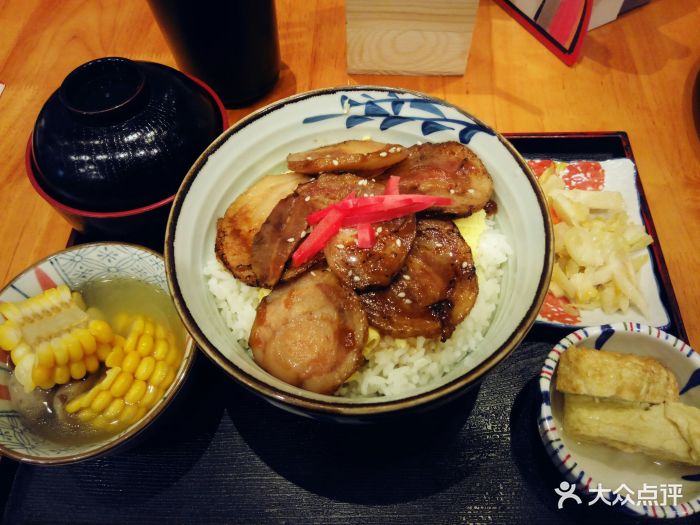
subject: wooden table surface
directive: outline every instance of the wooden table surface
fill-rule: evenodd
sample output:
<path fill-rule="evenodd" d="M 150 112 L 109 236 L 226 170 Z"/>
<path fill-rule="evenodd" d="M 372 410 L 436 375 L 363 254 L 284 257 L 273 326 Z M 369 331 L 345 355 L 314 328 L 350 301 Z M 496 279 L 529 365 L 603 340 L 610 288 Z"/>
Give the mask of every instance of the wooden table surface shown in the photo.
<path fill-rule="evenodd" d="M 566 67 L 491 0 L 481 0 L 466 75 L 458 77 L 416 77 L 347 75 L 343 1 L 339 0 L 278 0 L 278 18 L 283 69 L 280 81 L 271 94 L 253 107 L 229 112 L 231 123 L 255 108 L 291 94 L 315 88 L 351 84 L 376 84 L 418 90 L 453 102 L 502 132 L 628 131 L 691 343 L 700 344 L 700 143 L 693 124 L 691 94 L 700 66 L 700 0 L 655 0 L 588 34 L 580 61 L 572 68 Z M 33 262 L 65 247 L 71 227 L 33 191 L 25 174 L 23 156 L 28 136 L 41 106 L 69 72 L 78 65 L 97 57 L 118 55 L 176 65 L 146 3 L 138 0 L 0 0 L 0 83 L 6 84 L 0 103 L 0 285 L 7 282 Z"/>

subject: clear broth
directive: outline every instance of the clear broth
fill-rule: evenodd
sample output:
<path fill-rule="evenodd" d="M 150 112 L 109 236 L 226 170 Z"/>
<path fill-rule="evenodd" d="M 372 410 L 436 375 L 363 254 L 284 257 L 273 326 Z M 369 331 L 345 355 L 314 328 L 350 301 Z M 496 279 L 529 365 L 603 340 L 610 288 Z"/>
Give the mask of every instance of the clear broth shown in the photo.
<path fill-rule="evenodd" d="M 185 340 L 185 331 L 169 295 L 156 286 L 134 279 L 123 278 L 90 282 L 79 290 L 89 310 L 96 307 L 106 321 L 113 326 L 116 316 L 123 312 L 133 315 L 140 314 L 151 318 L 167 327 L 175 336 L 178 345 L 183 349 Z M 98 430 L 71 417 L 60 417 L 54 402 L 55 395 L 58 390 L 69 386 L 76 387 L 89 380 L 91 385 L 99 380 L 106 370 L 103 363 L 100 370 L 82 380 L 74 380 L 65 385 L 58 385 L 47 391 L 36 388 L 31 394 L 25 394 L 20 384 L 12 377 L 10 383 L 13 406 L 21 418 L 24 425 L 35 434 L 53 442 L 70 446 L 83 445 L 98 442 L 110 433 Z M 95 375 L 100 376 L 96 381 L 89 379 Z"/>

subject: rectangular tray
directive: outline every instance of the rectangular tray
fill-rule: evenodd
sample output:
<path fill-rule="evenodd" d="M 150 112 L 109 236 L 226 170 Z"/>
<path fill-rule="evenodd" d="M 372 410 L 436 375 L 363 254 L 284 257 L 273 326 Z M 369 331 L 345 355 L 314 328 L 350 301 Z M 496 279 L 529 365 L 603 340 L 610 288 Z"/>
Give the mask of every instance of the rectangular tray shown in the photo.
<path fill-rule="evenodd" d="M 152 428 L 127 450 L 85 463 L 57 468 L 38 468 L 3 459 L 0 465 L 0 493 L 7 498 L 3 517 L 7 523 L 118 523 L 195 522 L 348 524 L 387 523 L 645 523 L 599 504 L 591 506 L 568 503 L 559 511 L 554 490 L 563 479 L 546 455 L 538 434 L 536 420 L 540 402 L 536 378 L 552 342 L 566 332 L 540 326 L 480 385 L 456 400 L 425 415 L 374 426 L 342 426 L 314 421 L 286 413 L 239 387 L 200 354 L 185 388 Z M 525 157 L 605 159 L 632 155 L 625 132 L 588 134 L 520 134 L 507 136 Z M 655 243 L 659 276 L 672 317 L 671 333 L 686 337 L 659 245 Z M 640 187 L 648 230 L 654 236 L 653 224 Z"/>

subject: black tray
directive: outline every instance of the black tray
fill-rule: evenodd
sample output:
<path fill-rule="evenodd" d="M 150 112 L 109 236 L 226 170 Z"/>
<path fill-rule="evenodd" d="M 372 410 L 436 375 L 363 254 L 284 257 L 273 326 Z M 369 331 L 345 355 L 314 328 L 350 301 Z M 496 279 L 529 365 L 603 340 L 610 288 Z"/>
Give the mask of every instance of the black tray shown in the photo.
<path fill-rule="evenodd" d="M 428 414 L 377 426 L 342 426 L 301 418 L 276 408 L 234 384 L 200 353 L 184 390 L 151 430 L 128 451 L 76 465 L 54 468 L 31 467 L 3 459 L 0 465 L 0 491 L 7 496 L 3 519 L 9 523 L 313 523 L 628 523 L 642 522 L 599 504 L 591 506 L 568 503 L 559 511 L 555 491 L 562 479 L 540 443 L 536 422 L 539 406 L 537 375 L 552 342 L 562 335 L 555 330 L 539 327 L 531 332 L 526 341 L 476 388 L 455 401 Z M 508 136 L 525 157 L 599 159 L 632 156 L 625 133 L 597 134 L 515 135 Z M 664 300 L 672 318 L 671 332 L 685 339 L 685 332 L 657 241 L 657 269 L 665 290 Z"/>

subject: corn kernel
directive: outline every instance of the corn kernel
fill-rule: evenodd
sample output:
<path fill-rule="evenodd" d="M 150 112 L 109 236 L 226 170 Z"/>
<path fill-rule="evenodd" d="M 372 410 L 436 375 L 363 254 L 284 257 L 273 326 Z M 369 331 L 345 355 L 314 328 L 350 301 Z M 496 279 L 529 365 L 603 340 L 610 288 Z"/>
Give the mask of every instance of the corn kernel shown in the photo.
<path fill-rule="evenodd" d="M 143 334 L 145 335 L 149 335 L 153 337 L 155 334 L 155 326 L 153 321 L 147 319 L 144 326 Z"/>
<path fill-rule="evenodd" d="M 156 365 L 153 372 L 150 377 L 148 382 L 154 386 L 158 386 L 162 384 L 165 379 L 168 373 L 169 365 L 163 361 L 159 361 Z"/>
<path fill-rule="evenodd" d="M 10 320 L 0 325 L 0 348 L 9 351 L 13 350 L 22 340 L 22 333 L 20 329 L 13 324 Z"/>
<path fill-rule="evenodd" d="M 53 350 L 56 366 L 62 366 L 67 365 L 70 360 L 70 356 L 68 348 L 70 344 L 68 340 L 71 336 L 67 334 L 63 336 L 54 338 L 51 342 L 51 345 Z"/>
<path fill-rule="evenodd" d="M 167 374 L 165 378 L 161 384 L 160 387 L 165 390 L 166 389 L 171 385 L 177 373 L 177 368 L 170 366 L 169 365 L 168 369 Z"/>
<path fill-rule="evenodd" d="M 127 332 L 129 323 L 131 319 L 130 315 L 124 312 L 120 312 L 114 317 L 113 326 L 115 332 L 122 334 Z"/>
<path fill-rule="evenodd" d="M 125 352 L 129 353 L 135 351 L 139 340 L 140 334 L 132 331 L 127 338 L 124 346 Z"/>
<path fill-rule="evenodd" d="M 89 422 L 93 420 L 97 416 L 97 412 L 91 409 L 87 408 L 81 410 L 77 413 L 77 417 L 83 422 Z"/>
<path fill-rule="evenodd" d="M 75 329 L 70 335 L 70 339 L 65 339 L 68 343 L 68 352 L 70 361 L 74 362 L 82 360 L 84 355 L 83 346 L 83 341 L 88 337 L 92 337 L 88 332 L 83 333 L 82 330 L 84 329 Z"/>
<path fill-rule="evenodd" d="M 112 342 L 113 338 L 113 333 L 112 329 L 109 324 L 104 321 L 96 320 L 91 320 L 88 327 L 90 334 L 94 336 L 96 340 L 100 343 L 108 343 Z"/>
<path fill-rule="evenodd" d="M 144 407 L 140 406 L 139 406 L 137 410 L 136 416 L 134 418 L 134 422 L 141 420 L 146 413 L 148 409 Z"/>
<path fill-rule="evenodd" d="M 140 338 L 137 346 L 137 350 L 140 355 L 144 357 L 148 356 L 152 353 L 154 345 L 153 335 L 148 334 L 144 333 Z"/>
<path fill-rule="evenodd" d="M 158 339 L 165 339 L 167 336 L 167 330 L 162 324 L 158 323 L 156 324 L 155 333 L 155 338 Z"/>
<path fill-rule="evenodd" d="M 127 403 L 131 404 L 135 404 L 139 402 L 143 397 L 146 392 L 148 386 L 146 382 L 141 380 L 135 380 L 131 385 L 129 389 L 124 398 Z"/>
<path fill-rule="evenodd" d="M 82 310 L 86 310 L 87 307 L 82 296 L 79 292 L 72 292 L 71 294 L 71 298 L 76 305 Z"/>
<path fill-rule="evenodd" d="M 116 378 L 122 370 L 118 367 L 108 369 L 105 376 L 100 383 L 93 388 L 98 388 L 101 390 L 109 390 Z"/>
<path fill-rule="evenodd" d="M 123 409 L 119 416 L 119 419 L 122 424 L 127 425 L 133 422 L 136 418 L 137 412 L 138 414 L 139 407 L 135 405 L 126 405 Z"/>
<path fill-rule="evenodd" d="M 11 357 L 12 361 L 16 366 L 28 355 L 32 353 L 31 349 L 27 343 L 21 343 L 15 347 L 11 352 Z"/>
<path fill-rule="evenodd" d="M 0 303 L 0 312 L 5 318 L 10 321 L 19 321 L 23 318 L 21 312 L 16 304 L 8 302 L 4 303 Z"/>
<path fill-rule="evenodd" d="M 30 352 L 15 366 L 14 374 L 19 382 L 23 385 L 26 393 L 30 392 L 35 388 L 35 384 L 32 378 L 35 359 L 34 353 Z"/>
<path fill-rule="evenodd" d="M 136 378 L 144 381 L 148 380 L 153 371 L 155 367 L 155 359 L 151 356 L 143 358 L 136 370 L 135 375 Z"/>
<path fill-rule="evenodd" d="M 69 382 L 71 378 L 70 370 L 67 365 L 59 365 L 54 370 L 54 382 L 57 384 L 65 384 Z"/>
<path fill-rule="evenodd" d="M 132 373 L 136 370 L 141 360 L 141 355 L 137 352 L 131 352 L 127 353 L 123 360 L 122 365 L 123 370 L 128 371 L 126 372 Z"/>
<path fill-rule="evenodd" d="M 96 372 L 99 368 L 100 364 L 99 360 L 97 356 L 93 354 L 93 355 L 86 356 L 84 360 L 85 366 L 88 372 L 92 373 Z"/>
<path fill-rule="evenodd" d="M 79 400 L 79 404 L 80 408 L 86 408 L 90 407 L 90 406 L 101 390 L 101 389 L 94 387 L 92 389 L 85 393 L 77 397 L 76 400 Z"/>
<path fill-rule="evenodd" d="M 126 342 L 126 338 L 118 334 L 114 334 L 113 342 L 113 346 L 120 346 L 124 349 Z"/>
<path fill-rule="evenodd" d="M 124 350 L 119 347 L 115 347 L 112 351 L 108 356 L 105 363 L 108 368 L 121 367 L 124 357 Z"/>
<path fill-rule="evenodd" d="M 85 364 L 82 360 L 78 362 L 74 362 L 69 365 L 70 369 L 70 374 L 72 378 L 77 380 L 82 378 L 86 376 L 87 370 Z"/>
<path fill-rule="evenodd" d="M 123 399 L 117 398 L 119 399 L 114 399 L 103 413 L 103 416 L 107 419 L 111 421 L 117 418 L 120 414 L 123 409 L 125 404 Z"/>
<path fill-rule="evenodd" d="M 176 346 L 171 346 L 167 356 L 166 357 L 165 362 L 171 366 L 175 366 L 179 364 L 181 358 L 179 350 Z"/>
<path fill-rule="evenodd" d="M 146 392 L 139 404 L 139 406 L 148 409 L 155 405 L 160 398 L 161 398 L 163 394 L 163 390 L 159 388 L 152 385 L 148 385 Z"/>
<path fill-rule="evenodd" d="M 102 413 L 107 407 L 111 402 L 113 398 L 110 392 L 104 390 L 99 392 L 89 407 L 97 413 Z"/>
<path fill-rule="evenodd" d="M 112 385 L 110 389 L 110 393 L 116 398 L 121 398 L 125 396 L 131 385 L 133 381 L 133 377 L 131 373 L 124 371 L 122 371 L 115 380 Z"/>
<path fill-rule="evenodd" d="M 76 412 L 82 408 L 82 401 L 83 395 L 79 395 L 66 404 L 65 407 L 67 413 L 72 414 Z"/>
<path fill-rule="evenodd" d="M 32 379 L 34 383 L 38 386 L 43 389 L 49 389 L 54 386 L 53 379 L 53 371 L 48 368 L 40 366 L 35 366 L 32 371 Z"/>
<path fill-rule="evenodd" d="M 140 336 L 143 332 L 145 327 L 145 318 L 141 315 L 137 315 L 132 323 L 130 333 L 134 333 Z"/>
<path fill-rule="evenodd" d="M 53 368 L 55 364 L 54 355 L 53 351 L 51 347 L 48 342 L 41 342 L 36 349 L 36 360 L 37 366 L 40 366 L 49 369 Z"/>
<path fill-rule="evenodd" d="M 113 349 L 110 345 L 106 344 L 99 344 L 96 349 L 96 353 L 98 360 L 104 362 L 107 358 Z"/>
<path fill-rule="evenodd" d="M 72 334 L 74 334 L 79 340 L 83 350 L 85 350 L 89 353 L 94 353 L 96 348 L 97 342 L 94 337 L 86 328 L 78 328 L 73 330 Z"/>
<path fill-rule="evenodd" d="M 153 355 L 156 360 L 160 361 L 165 359 L 168 353 L 169 348 L 168 344 L 166 340 L 161 338 L 156 340 Z"/>
<path fill-rule="evenodd" d="M 110 427 L 110 421 L 105 417 L 101 414 L 99 414 L 93 418 L 90 424 L 97 429 L 102 430 L 108 430 Z"/>

